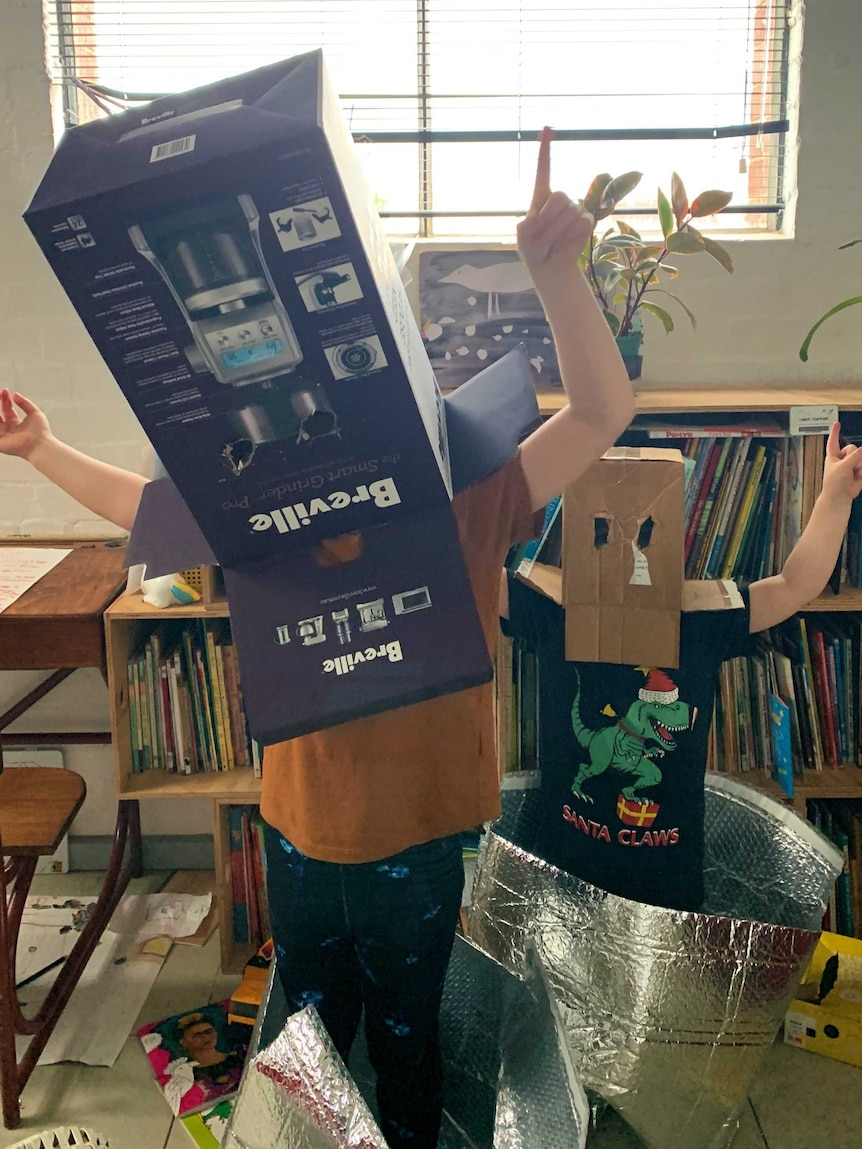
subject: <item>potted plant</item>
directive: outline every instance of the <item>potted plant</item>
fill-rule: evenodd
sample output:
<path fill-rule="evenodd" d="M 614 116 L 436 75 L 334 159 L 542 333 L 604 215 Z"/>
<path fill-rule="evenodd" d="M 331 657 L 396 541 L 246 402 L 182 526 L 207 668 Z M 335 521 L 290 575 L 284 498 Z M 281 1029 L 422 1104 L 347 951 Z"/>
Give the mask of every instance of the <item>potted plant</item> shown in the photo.
<path fill-rule="evenodd" d="M 862 303 L 862 296 L 855 296 L 844 300 L 832 307 L 820 317 L 808 332 L 799 351 L 799 357 L 804 362 L 808 362 L 808 354 L 811 342 L 818 329 L 830 318 L 837 313 L 850 307 Z M 862 242 L 860 239 L 855 239 L 840 246 L 839 250 L 846 250 Z"/>
<path fill-rule="evenodd" d="M 720 212 L 731 201 L 732 193 L 716 190 L 705 191 L 690 202 L 681 178 L 673 172 L 670 199 L 658 188 L 657 208 L 662 234 L 662 239 L 645 238 L 620 218 L 599 238 L 594 228 L 580 260 L 581 266 L 614 334 L 632 381 L 641 377 L 642 316 L 647 313 L 657 319 L 668 334 L 675 328 L 673 316 L 653 298 L 659 294 L 674 300 L 683 309 L 694 329 L 697 321 L 688 306 L 665 286 L 666 281 L 676 279 L 681 272 L 671 261 L 674 257 L 707 252 L 732 274 L 733 266 L 729 253 L 720 244 L 700 233 L 691 221 Z M 629 172 L 615 178 L 604 172 L 593 180 L 582 203 L 597 223 L 611 215 L 620 203 L 640 182 L 643 173 Z"/>

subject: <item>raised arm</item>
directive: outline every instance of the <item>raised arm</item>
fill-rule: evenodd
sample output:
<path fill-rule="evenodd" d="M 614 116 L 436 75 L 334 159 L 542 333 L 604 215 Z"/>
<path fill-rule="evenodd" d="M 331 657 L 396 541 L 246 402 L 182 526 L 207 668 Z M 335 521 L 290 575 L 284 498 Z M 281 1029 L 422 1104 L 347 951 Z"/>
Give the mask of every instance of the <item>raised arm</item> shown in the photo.
<path fill-rule="evenodd" d="M 577 263 L 594 224 L 591 215 L 561 192 L 550 191 L 550 129 L 545 129 L 541 140 L 535 188 L 530 209 L 518 228 L 518 249 L 529 270 L 551 328 L 568 405 L 529 437 L 521 448 L 522 462 L 535 509 L 541 509 L 603 454 L 630 423 L 634 412 L 631 383 L 609 327 Z"/>
<path fill-rule="evenodd" d="M 828 438 L 822 488 L 803 533 L 778 575 L 753 583 L 750 588 L 750 632 L 755 633 L 778 624 L 797 612 L 823 591 L 837 562 L 848 523 L 852 503 L 862 489 L 862 447 L 840 446 L 840 425 L 835 423 Z"/>
<path fill-rule="evenodd" d="M 40 473 L 92 512 L 126 530 L 130 530 L 134 521 L 146 479 L 141 476 L 93 459 L 55 438 L 44 413 L 23 395 L 4 389 L 0 392 L 0 453 L 25 459 Z"/>

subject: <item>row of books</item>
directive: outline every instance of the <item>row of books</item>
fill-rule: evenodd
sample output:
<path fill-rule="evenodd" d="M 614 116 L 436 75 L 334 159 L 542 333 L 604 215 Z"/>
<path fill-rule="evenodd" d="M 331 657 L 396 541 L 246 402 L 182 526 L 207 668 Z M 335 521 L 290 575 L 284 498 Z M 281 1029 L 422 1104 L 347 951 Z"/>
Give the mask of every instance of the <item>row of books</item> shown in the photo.
<path fill-rule="evenodd" d="M 233 806 L 228 807 L 228 817 L 234 940 L 240 944 L 251 944 L 258 948 L 271 936 L 270 920 L 264 868 L 264 824 L 256 806 Z"/>
<path fill-rule="evenodd" d="M 638 419 L 626 438 L 634 444 L 664 440 L 664 445 L 678 447 L 690 462 L 685 503 L 686 578 L 730 577 L 749 582 L 779 572 L 801 532 L 804 508 L 811 508 L 819 492 L 822 477 L 826 424 L 817 433 L 791 437 L 783 424 L 768 416 L 729 417 L 720 424 L 694 426 L 689 415 L 675 420 Z M 836 594 L 841 585 L 862 589 L 862 503 L 856 501 L 840 559 L 831 584 Z M 858 440 L 859 425 L 850 429 Z"/>
<path fill-rule="evenodd" d="M 844 869 L 836 881 L 824 919 L 824 929 L 851 937 L 862 937 L 862 802 L 855 800 L 811 801 L 807 803 L 809 820 L 827 837 L 831 839 L 844 858 Z"/>
<path fill-rule="evenodd" d="M 226 771 L 257 764 L 257 751 L 249 739 L 240 688 L 236 656 L 227 619 L 188 619 L 165 622 L 156 627 L 126 664 L 133 773 L 157 769 L 183 774 Z"/>
<path fill-rule="evenodd" d="M 687 578 L 733 578 L 753 581 L 780 570 L 802 529 L 804 458 L 807 442 L 814 444 L 808 451 L 822 451 L 822 442 L 818 439 L 786 438 L 706 437 L 688 439 L 681 448 L 693 464 L 685 496 L 685 572 Z"/>
<path fill-rule="evenodd" d="M 715 719 L 711 733 L 709 768 L 737 773 L 767 769 L 792 797 L 794 780 L 808 770 L 862 765 L 862 693 L 860 689 L 860 648 L 862 644 L 862 616 L 854 613 L 828 615 L 796 616 L 763 636 L 754 655 L 725 663 L 720 672 Z"/>

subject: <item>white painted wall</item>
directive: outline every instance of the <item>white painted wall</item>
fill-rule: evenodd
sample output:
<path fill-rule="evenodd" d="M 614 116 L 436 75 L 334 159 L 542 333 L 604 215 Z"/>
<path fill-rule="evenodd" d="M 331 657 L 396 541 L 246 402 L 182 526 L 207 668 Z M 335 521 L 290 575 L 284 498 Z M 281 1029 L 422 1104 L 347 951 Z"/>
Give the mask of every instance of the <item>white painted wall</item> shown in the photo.
<path fill-rule="evenodd" d="M 815 344 L 812 363 L 806 368 L 795 354 L 808 325 L 831 303 L 862 290 L 862 247 L 838 254 L 837 245 L 862 233 L 859 209 L 862 180 L 862 71 L 859 67 L 859 46 L 862 42 L 862 4 L 857 0 L 808 0 L 799 109 L 798 194 L 794 237 L 756 239 L 731 243 L 737 272 L 732 279 L 710 260 L 699 257 L 685 261 L 678 287 L 701 321 L 696 335 L 680 328 L 669 338 L 651 328 L 645 347 L 645 384 L 847 382 L 862 377 L 862 331 L 857 312 L 835 320 Z M 49 413 L 55 432 L 78 447 L 114 464 L 138 467 L 144 441 L 129 410 L 19 217 L 49 161 L 53 146 L 49 89 L 44 67 L 40 0 L 0 0 L 0 381 L 31 395 Z M 0 458 L 0 535 L 88 535 L 114 533 L 15 460 Z M 97 730 L 107 724 L 107 697 L 97 674 L 79 673 L 33 713 L 41 726 L 59 729 L 76 722 Z M 91 797 L 76 826 L 77 833 L 108 833 L 114 818 L 109 750 L 77 747 L 67 750 L 67 762 L 86 776 Z M 210 827 L 210 806 L 202 801 L 144 803 L 145 831 L 205 833 Z M 15 697 L 34 676 L 0 674 L 0 708 Z M 619 169 L 626 165 L 622 144 Z"/>

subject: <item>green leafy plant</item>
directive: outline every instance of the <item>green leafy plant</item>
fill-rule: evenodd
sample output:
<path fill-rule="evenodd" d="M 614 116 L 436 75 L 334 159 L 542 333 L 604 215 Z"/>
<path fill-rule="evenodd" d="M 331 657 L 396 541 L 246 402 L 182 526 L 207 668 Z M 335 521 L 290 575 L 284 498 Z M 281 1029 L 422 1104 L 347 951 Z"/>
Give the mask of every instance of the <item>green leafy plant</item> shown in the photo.
<path fill-rule="evenodd" d="M 812 339 L 820 327 L 829 319 L 836 314 L 848 308 L 862 303 L 862 295 L 846 299 L 832 307 L 818 319 L 807 334 L 799 351 L 799 357 L 804 362 L 808 361 L 809 350 Z M 855 239 L 839 246 L 839 250 L 846 250 L 862 242 L 862 239 Z"/>
<path fill-rule="evenodd" d="M 632 334 L 636 317 L 642 312 L 650 314 L 660 321 L 667 334 L 675 327 L 673 316 L 652 297 L 658 295 L 669 297 L 683 309 L 692 326 L 696 329 L 696 318 L 688 306 L 663 284 L 681 273 L 672 261 L 676 257 L 707 252 L 732 275 L 734 269 L 730 255 L 722 246 L 697 230 L 692 221 L 722 211 L 732 199 L 732 193 L 716 190 L 705 191 L 690 202 L 681 178 L 673 172 L 670 200 L 659 187 L 657 197 L 657 208 L 662 234 L 661 240 L 646 238 L 619 218 L 599 239 L 595 227 L 581 257 L 581 266 L 614 334 L 620 337 Z M 593 180 L 582 203 L 597 223 L 611 215 L 623 199 L 640 183 L 643 173 L 632 171 L 614 178 L 603 172 Z"/>

